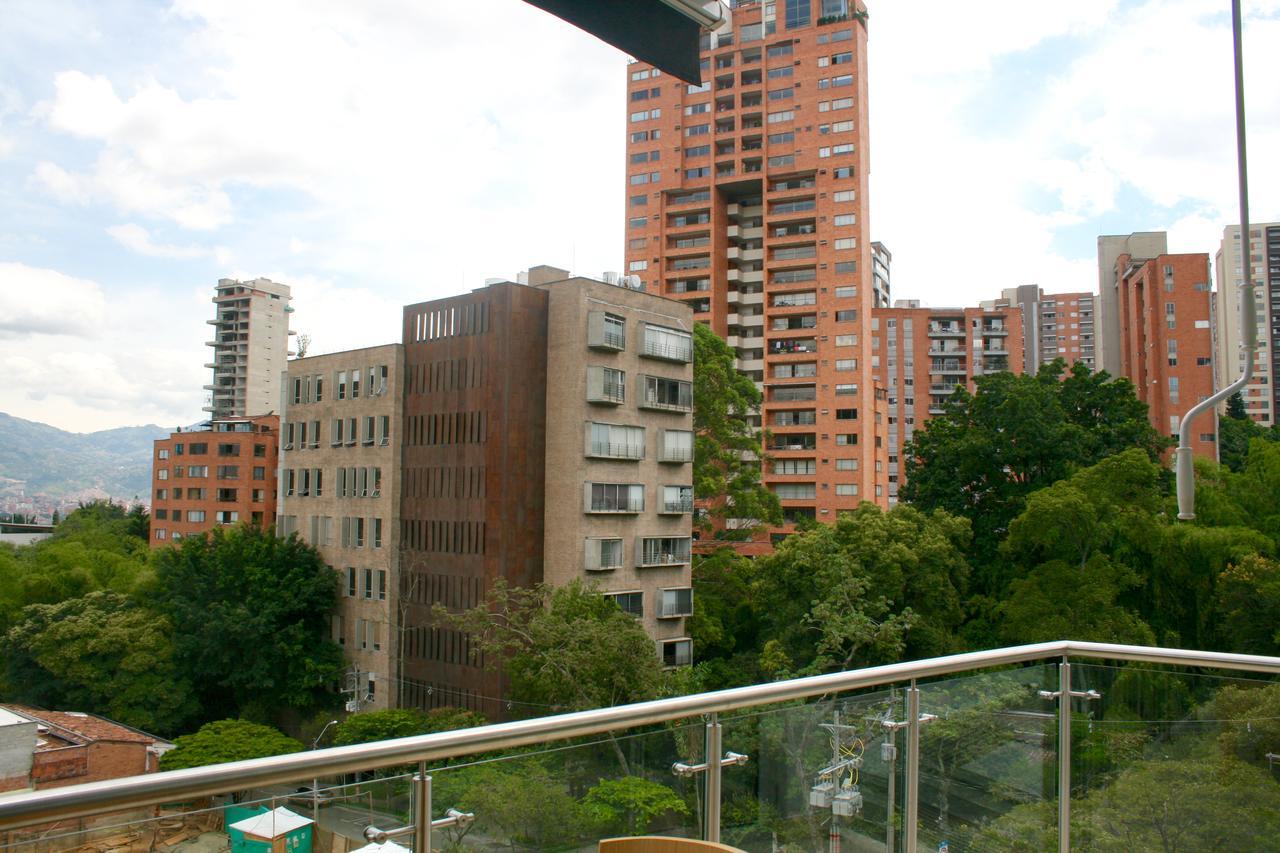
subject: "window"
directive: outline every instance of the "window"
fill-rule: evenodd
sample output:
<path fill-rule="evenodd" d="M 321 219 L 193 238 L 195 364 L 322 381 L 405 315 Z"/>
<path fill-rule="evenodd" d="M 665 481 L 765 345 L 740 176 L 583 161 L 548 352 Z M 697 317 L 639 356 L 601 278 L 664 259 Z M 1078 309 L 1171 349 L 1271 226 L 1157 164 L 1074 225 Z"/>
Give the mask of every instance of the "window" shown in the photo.
<path fill-rule="evenodd" d="M 590 571 L 603 571 L 621 568 L 623 564 L 623 544 L 621 539 L 586 539 L 585 544 L 585 568 Z"/>
<path fill-rule="evenodd" d="M 642 377 L 643 397 L 639 404 L 641 408 L 686 412 L 692 410 L 692 387 L 691 382 L 647 375 Z"/>
<path fill-rule="evenodd" d="M 189 455 L 203 455 L 207 454 L 207 443 L 201 442 L 196 443 L 191 443 L 188 448 Z M 180 451 L 177 455 L 182 455 Z"/>
<path fill-rule="evenodd" d="M 169 459 L 170 453 L 168 449 L 160 449 L 158 452 L 158 459 L 163 460 Z"/>
<path fill-rule="evenodd" d="M 771 90 L 768 93 L 768 100 L 774 101 L 781 100 L 790 99 L 794 97 L 794 90 L 790 87 Z"/>
<path fill-rule="evenodd" d="M 786 111 L 772 112 L 767 115 L 767 122 L 771 124 L 784 122 L 793 121 L 795 117 L 794 111 L 788 110 Z"/>
<path fill-rule="evenodd" d="M 659 613 L 657 614 L 659 618 L 671 618 L 692 615 L 692 589 L 687 587 L 662 589 Z"/>
<path fill-rule="evenodd" d="M 336 418 L 331 421 L 331 433 L 330 444 L 335 447 L 343 445 L 343 424 L 344 422 L 342 418 Z"/>
<path fill-rule="evenodd" d="M 644 484 L 588 483 L 585 486 L 586 512 L 595 513 L 637 513 L 644 511 Z"/>
<path fill-rule="evenodd" d="M 222 456 L 240 456 L 240 447 L 238 444 L 230 443 L 220 443 L 218 446 L 217 455 Z"/>
<path fill-rule="evenodd" d="M 660 449 L 659 462 L 691 462 L 693 458 L 693 435 L 692 431 L 676 430 L 662 430 L 660 440 Z"/>
<path fill-rule="evenodd" d="M 623 612 L 640 619 L 643 615 L 643 592 L 638 592 L 608 593 L 607 597 L 614 601 Z"/>
<path fill-rule="evenodd" d="M 692 639 L 678 639 L 676 640 L 666 640 L 661 642 L 661 653 L 664 667 L 689 666 L 692 660 Z"/>
<path fill-rule="evenodd" d="M 856 224 L 856 214 L 842 214 L 834 216 L 833 223 L 836 226 L 851 226 Z"/>
<path fill-rule="evenodd" d="M 592 366 L 588 367 L 587 400 L 595 403 L 618 404 L 625 402 L 625 372 L 613 368 Z"/>
<path fill-rule="evenodd" d="M 774 487 L 775 494 L 781 500 L 813 500 L 816 496 L 816 485 L 812 483 L 776 483 Z"/>
<path fill-rule="evenodd" d="M 381 548 L 383 543 L 383 519 L 379 517 L 372 518 L 372 548 Z M 379 597 L 385 598 L 385 594 Z"/>
<path fill-rule="evenodd" d="M 640 537 L 637 552 L 637 563 L 640 567 L 684 564 L 690 561 L 691 537 Z"/>
<path fill-rule="evenodd" d="M 857 242 L 856 238 L 843 238 L 834 241 L 834 248 L 838 250 L 851 250 L 857 248 Z"/>
<path fill-rule="evenodd" d="M 768 165 L 771 167 L 784 167 L 794 165 L 795 161 L 794 155 L 781 155 L 768 158 Z"/>
<path fill-rule="evenodd" d="M 159 468 L 156 472 L 156 479 L 163 481 L 169 479 L 169 470 L 166 468 Z"/>
<path fill-rule="evenodd" d="M 647 195 L 642 194 L 629 197 L 629 203 L 631 207 L 640 206 L 646 206 L 648 202 L 648 198 Z"/>
<path fill-rule="evenodd" d="M 165 529 L 157 529 L 155 532 L 155 538 L 158 540 L 164 540 L 167 534 Z"/>
<path fill-rule="evenodd" d="M 693 509 L 693 491 L 692 486 L 664 486 L 662 503 L 659 508 L 659 512 L 663 514 L 682 514 L 691 513 Z"/>
<path fill-rule="evenodd" d="M 793 49 L 791 42 L 775 45 L 767 47 L 767 56 L 771 58 L 775 58 L 792 55 Z"/>
<path fill-rule="evenodd" d="M 363 598 L 368 599 L 372 599 L 374 594 L 373 583 L 373 571 L 370 567 L 363 569 Z"/>
<path fill-rule="evenodd" d="M 835 466 L 835 470 L 848 471 L 858 470 L 859 462 L 857 459 L 849 458 L 842 458 L 840 459 L 836 459 Z"/>
<path fill-rule="evenodd" d="M 847 179 L 853 177 L 853 167 L 849 166 L 844 166 L 842 167 L 837 167 L 832 169 L 832 177 L 835 179 Z"/>
<path fill-rule="evenodd" d="M 364 416 L 362 446 L 372 446 L 375 442 L 375 429 L 376 421 L 374 416 Z"/>
<path fill-rule="evenodd" d="M 770 145 L 789 144 L 794 143 L 795 136 L 794 131 L 786 131 L 786 132 L 771 134 L 767 137 Z"/>
<path fill-rule="evenodd" d="M 837 446 L 854 446 L 858 444 L 858 438 L 857 434 L 837 434 L 835 437 Z"/>
<path fill-rule="evenodd" d="M 847 409 L 836 409 L 836 420 L 853 420 L 857 419 L 857 408 L 849 408 Z"/>
<path fill-rule="evenodd" d="M 161 501 L 166 500 L 168 495 L 168 489 L 157 489 L 155 493 L 155 501 Z M 181 497 L 179 489 L 175 489 L 175 498 Z"/>
<path fill-rule="evenodd" d="M 588 425 L 588 439 L 587 456 L 638 460 L 644 458 L 645 444 L 644 427 L 617 425 L 593 422 Z"/>
<path fill-rule="evenodd" d="M 222 525 L 229 525 L 238 522 L 238 512 L 234 511 L 217 511 L 215 514 L 215 522 Z"/>
<path fill-rule="evenodd" d="M 816 462 L 812 459 L 787 459 L 783 460 L 776 460 L 773 464 L 773 473 L 784 475 L 799 475 L 812 474 L 816 473 Z"/>
<path fill-rule="evenodd" d="M 711 150 L 710 145 L 687 147 L 683 153 L 685 158 L 688 159 L 705 156 L 709 156 Z"/>
<path fill-rule="evenodd" d="M 794 29 L 809 26 L 811 21 L 811 0 L 785 0 L 785 20 L 787 29 Z"/>
<path fill-rule="evenodd" d="M 187 471 L 187 476 L 194 478 L 206 478 L 208 475 L 208 466 L 188 466 Z"/>
<path fill-rule="evenodd" d="M 692 361 L 692 336 L 688 332 L 645 323 L 644 328 L 643 354 L 650 357 L 685 363 Z"/>
<path fill-rule="evenodd" d="M 1176 405 L 1180 403 L 1180 381 L 1178 377 L 1169 377 L 1168 382 L 1169 392 L 1168 390 L 1169 403 Z"/>
<path fill-rule="evenodd" d="M 357 597 L 357 580 L 356 569 L 353 567 L 348 567 L 345 569 L 346 581 L 345 588 L 347 597 Z"/>
<path fill-rule="evenodd" d="M 187 520 L 189 522 L 203 523 L 206 518 L 206 510 L 188 510 L 186 514 Z"/>
<path fill-rule="evenodd" d="M 835 318 L 837 322 L 855 322 L 857 319 L 857 311 L 853 309 L 847 309 L 845 310 L 838 310 L 835 314 Z"/>
<path fill-rule="evenodd" d="M 838 496 L 856 496 L 858 493 L 858 484 L 836 484 L 835 489 L 835 494 Z"/>
<path fill-rule="evenodd" d="M 685 137 L 691 137 L 703 135 L 708 135 L 710 132 L 710 125 L 706 123 L 702 124 L 687 126 L 684 133 Z"/>

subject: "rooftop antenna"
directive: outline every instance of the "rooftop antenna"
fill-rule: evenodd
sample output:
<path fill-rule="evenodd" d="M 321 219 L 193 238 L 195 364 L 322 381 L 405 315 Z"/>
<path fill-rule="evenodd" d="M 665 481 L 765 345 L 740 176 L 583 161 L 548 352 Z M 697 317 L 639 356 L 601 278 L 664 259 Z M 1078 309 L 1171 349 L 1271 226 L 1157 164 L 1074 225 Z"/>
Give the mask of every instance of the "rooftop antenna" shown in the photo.
<path fill-rule="evenodd" d="M 1191 425 L 1194 418 L 1245 387 L 1252 377 L 1257 339 L 1255 301 L 1250 246 L 1250 231 L 1248 208 L 1246 138 L 1242 46 L 1242 21 L 1240 0 L 1232 0 L 1232 18 L 1237 149 L 1241 241 L 1240 248 L 1244 277 L 1240 308 L 1243 337 L 1241 348 L 1246 356 L 1242 375 L 1234 382 L 1195 406 L 1184 415 L 1179 427 L 1179 444 L 1175 456 L 1176 490 L 1180 520 L 1195 519 L 1195 486 L 1192 453 L 1190 445 Z"/>

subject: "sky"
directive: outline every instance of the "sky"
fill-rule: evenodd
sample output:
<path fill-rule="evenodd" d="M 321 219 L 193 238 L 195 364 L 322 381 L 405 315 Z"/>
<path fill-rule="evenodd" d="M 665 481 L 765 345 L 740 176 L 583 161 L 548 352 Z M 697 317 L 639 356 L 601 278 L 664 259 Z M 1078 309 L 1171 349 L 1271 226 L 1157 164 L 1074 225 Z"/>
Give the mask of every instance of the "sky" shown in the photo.
<path fill-rule="evenodd" d="M 219 279 L 267 276 L 294 289 L 293 329 L 310 336 L 313 355 L 398 340 L 402 304 L 455 294 L 543 262 L 588 275 L 621 268 L 623 252 L 627 57 L 521 0 L 457 3 L 417 0 L 154 0 L 0 0 L 0 411 L 79 432 L 146 423 L 171 427 L 201 420 L 214 283 Z M 1021 1 L 869 0 L 870 234 L 893 252 L 892 295 L 936 305 L 973 304 L 1019 284 L 1037 283 L 1050 292 L 1096 289 L 1097 235 L 1167 229 L 1171 252 L 1215 252 L 1224 226 L 1237 221 L 1229 4 L 1223 0 L 1088 0 L 1054 5 Z M 1280 220 L 1280 0 L 1244 0 L 1252 221 Z"/>

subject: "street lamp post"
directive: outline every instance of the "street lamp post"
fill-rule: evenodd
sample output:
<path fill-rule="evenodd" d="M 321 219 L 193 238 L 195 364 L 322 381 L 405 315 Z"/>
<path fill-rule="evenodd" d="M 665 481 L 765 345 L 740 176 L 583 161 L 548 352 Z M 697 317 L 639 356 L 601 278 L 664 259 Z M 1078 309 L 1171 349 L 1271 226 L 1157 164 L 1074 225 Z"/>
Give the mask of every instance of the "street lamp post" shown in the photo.
<path fill-rule="evenodd" d="M 313 817 L 318 830 L 319 824 L 319 793 L 318 778 L 313 778 L 312 791 L 313 813 Z M 312 750 L 318 749 L 319 743 L 329 728 L 337 724 L 338 720 L 331 720 L 323 727 L 321 731 L 313 741 L 312 746 Z"/>

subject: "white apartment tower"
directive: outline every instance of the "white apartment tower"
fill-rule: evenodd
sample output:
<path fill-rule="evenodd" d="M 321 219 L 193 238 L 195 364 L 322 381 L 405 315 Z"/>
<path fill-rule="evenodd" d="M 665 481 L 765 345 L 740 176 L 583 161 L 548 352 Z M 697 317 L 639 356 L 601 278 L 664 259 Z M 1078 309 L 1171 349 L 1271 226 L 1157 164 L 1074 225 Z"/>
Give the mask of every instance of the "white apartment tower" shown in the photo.
<path fill-rule="evenodd" d="M 213 348 L 213 359 L 205 365 L 213 371 L 211 383 L 203 386 L 209 392 L 204 409 L 213 418 L 254 416 L 274 412 L 279 408 L 280 378 L 290 354 L 288 316 L 293 310 L 290 306 L 290 287 L 264 278 L 247 281 L 220 279 L 214 291 L 215 317 L 207 322 L 214 327 L 214 338 L 205 344 Z"/>

